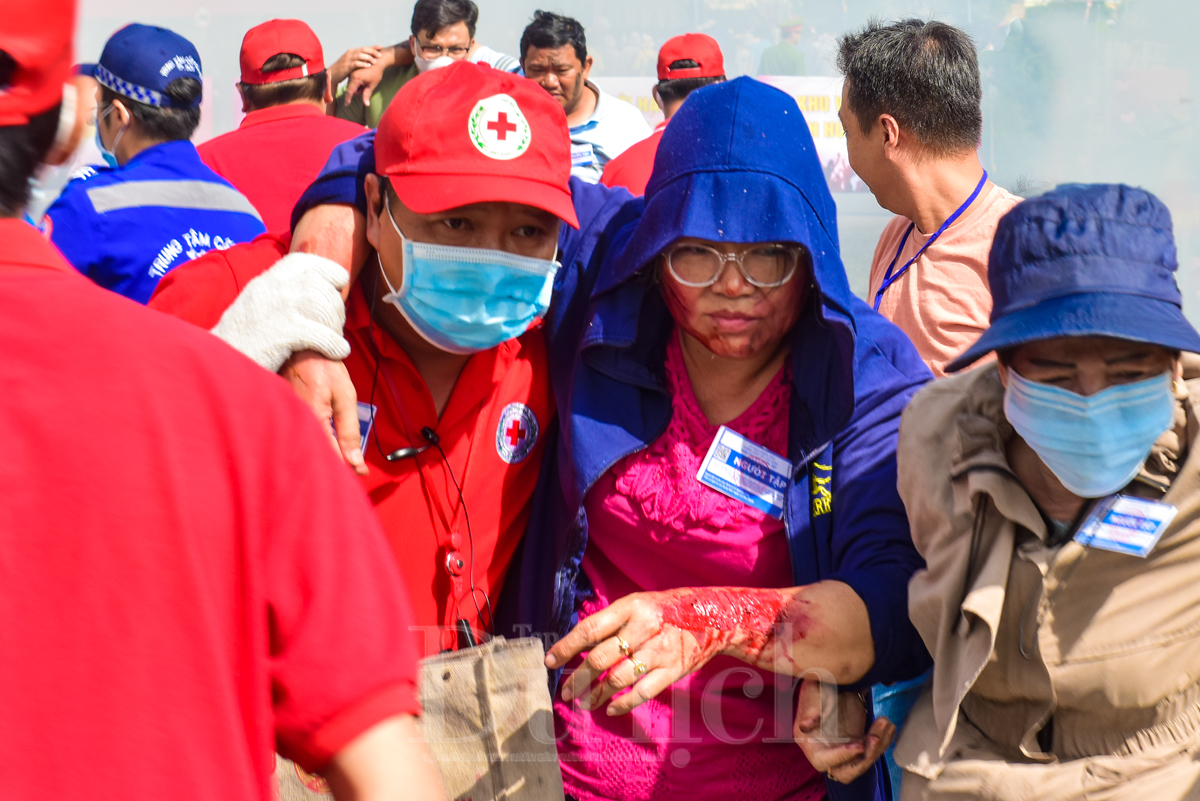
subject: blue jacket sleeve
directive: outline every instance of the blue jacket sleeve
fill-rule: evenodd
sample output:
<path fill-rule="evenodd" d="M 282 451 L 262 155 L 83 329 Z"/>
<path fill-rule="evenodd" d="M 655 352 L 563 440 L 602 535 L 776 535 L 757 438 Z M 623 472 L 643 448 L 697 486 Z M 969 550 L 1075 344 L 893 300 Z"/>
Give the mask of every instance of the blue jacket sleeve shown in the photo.
<path fill-rule="evenodd" d="M 375 130 L 372 129 L 335 147 L 325 165 L 314 181 L 302 195 L 293 209 L 291 227 L 293 231 L 299 221 L 308 210 L 318 205 L 331 204 L 342 204 L 355 205 L 365 216 L 366 204 L 364 180 L 367 175 L 375 172 L 375 161 L 374 146 Z"/>
<path fill-rule="evenodd" d="M 855 360 L 856 407 L 852 421 L 834 440 L 832 564 L 835 572 L 825 578 L 845 582 L 862 598 L 868 610 L 875 651 L 875 664 L 856 687 L 900 681 L 920 675 L 932 662 L 908 616 L 907 587 L 911 575 L 924 564 L 912 541 L 906 513 L 897 489 L 896 451 L 901 413 L 914 393 L 932 377 L 905 336 L 889 322 L 863 308 L 868 313 L 857 315 L 858 327 Z"/>
<path fill-rule="evenodd" d="M 60 197 L 50 206 L 45 215 L 50 232 L 50 239 L 70 264 L 85 276 L 96 279 L 95 270 L 102 259 L 101 247 L 107 240 L 100 228 L 103 223 L 103 216 L 96 214 L 85 191 L 86 179 L 76 179 L 68 183 Z"/>

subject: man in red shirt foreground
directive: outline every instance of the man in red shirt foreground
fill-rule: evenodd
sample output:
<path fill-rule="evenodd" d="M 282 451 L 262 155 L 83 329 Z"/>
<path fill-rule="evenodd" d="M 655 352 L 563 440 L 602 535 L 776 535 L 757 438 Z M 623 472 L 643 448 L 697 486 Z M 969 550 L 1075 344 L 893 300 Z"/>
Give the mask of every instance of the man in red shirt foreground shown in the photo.
<path fill-rule="evenodd" d="M 666 42 L 660 50 L 657 68 L 659 82 L 654 89 L 655 99 L 664 114 L 664 119 L 649 137 L 633 145 L 606 165 L 600 180 L 605 186 L 624 187 L 636 196 L 644 195 L 647 183 L 652 172 L 656 153 L 666 125 L 690 93 L 703 86 L 725 80 L 723 56 L 716 40 L 706 34 L 694 33 L 674 37 Z"/>
<path fill-rule="evenodd" d="M 364 480 L 412 594 L 417 622 L 425 628 L 425 654 L 472 643 L 492 627 L 491 608 L 528 519 L 546 432 L 554 417 L 543 333 L 535 321 L 548 305 L 560 222 L 578 225 L 569 186 L 569 141 L 564 110 L 533 81 L 464 61 L 420 76 L 404 86 L 382 117 L 375 142 L 375 174 L 366 176 L 367 237 L 375 252 L 348 294 L 344 332 L 350 346 L 346 363 L 358 400 L 362 452 L 370 469 Z M 177 269 L 173 289 L 150 304 L 211 327 L 215 292 L 222 308 L 234 300 L 234 291 L 285 255 L 289 238 L 265 238 Z M 292 253 L 259 282 L 316 259 L 346 280 L 345 268 L 309 253 Z M 174 303 L 189 298 L 209 298 L 207 303 Z"/>
<path fill-rule="evenodd" d="M 16 798 L 90 799 L 99 797 L 271 799 L 275 749 L 312 771 L 322 772 L 340 799 L 442 798 L 439 782 L 415 727 L 415 651 L 404 589 L 369 506 L 289 389 L 210 336 L 100 290 L 76 272 L 38 231 L 17 218 L 28 196 L 28 179 L 57 138 L 63 84 L 70 76 L 75 9 L 72 0 L 21 1 L 9 6 L 0 36 L 0 244 L 0 383 L 6 388 L 0 403 L 0 488 L 0 613 L 5 647 L 0 648 L 0 754 L 6 795 Z"/>
<path fill-rule="evenodd" d="M 298 198 L 317 175 L 333 147 L 365 131 L 363 126 L 325 115 L 325 104 L 333 98 L 320 40 L 306 23 L 298 20 L 276 19 L 261 24 L 247 31 L 240 50 L 241 81 L 238 85 L 246 115 L 238 128 L 197 147 L 203 161 L 245 195 L 260 213 L 269 232 L 289 231 L 292 210 Z"/>

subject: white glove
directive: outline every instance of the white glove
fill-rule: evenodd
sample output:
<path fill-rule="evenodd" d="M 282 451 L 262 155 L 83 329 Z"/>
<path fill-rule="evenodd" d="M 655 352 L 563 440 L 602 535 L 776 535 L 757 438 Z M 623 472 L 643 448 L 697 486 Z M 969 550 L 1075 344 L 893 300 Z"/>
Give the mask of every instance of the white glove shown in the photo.
<path fill-rule="evenodd" d="M 314 254 L 292 253 L 281 259 L 265 272 L 251 280 L 212 330 L 215 335 L 268 370 L 276 373 L 293 353 L 304 350 L 316 350 L 328 358 L 341 361 L 350 354 L 350 346 L 342 335 L 345 319 L 345 307 L 339 291 L 348 283 L 349 275 L 346 269 L 334 261 Z"/>

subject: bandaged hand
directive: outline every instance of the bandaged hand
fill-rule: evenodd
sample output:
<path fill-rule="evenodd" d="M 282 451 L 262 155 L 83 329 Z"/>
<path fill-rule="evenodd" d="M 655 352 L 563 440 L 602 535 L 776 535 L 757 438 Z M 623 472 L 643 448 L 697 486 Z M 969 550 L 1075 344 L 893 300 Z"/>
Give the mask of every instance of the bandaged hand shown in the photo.
<path fill-rule="evenodd" d="M 306 350 L 315 350 L 330 359 L 340 360 L 349 355 L 350 348 L 342 333 L 345 320 L 345 308 L 340 291 L 350 280 L 346 268 L 329 259 L 311 253 L 290 253 L 249 283 L 212 330 L 214 334 L 271 372 L 278 372 L 292 354 Z"/>

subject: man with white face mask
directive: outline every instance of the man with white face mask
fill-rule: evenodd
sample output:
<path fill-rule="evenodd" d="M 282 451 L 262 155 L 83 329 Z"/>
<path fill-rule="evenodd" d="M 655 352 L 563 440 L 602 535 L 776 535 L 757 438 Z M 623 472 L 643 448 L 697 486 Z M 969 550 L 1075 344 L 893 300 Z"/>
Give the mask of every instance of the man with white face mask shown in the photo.
<path fill-rule="evenodd" d="M 409 40 L 398 45 L 378 49 L 378 55 L 369 57 L 371 64 L 351 73 L 351 82 L 330 106 L 335 116 L 373 128 L 378 127 L 381 117 L 400 88 L 418 74 L 464 60 L 488 65 L 507 72 L 519 72 L 520 66 L 516 59 L 479 44 L 474 39 L 479 11 L 473 0 L 419 0 L 414 7 Z M 333 67 L 335 86 L 346 75 Z"/>
<path fill-rule="evenodd" d="M 1070 185 L 1019 205 L 1000 220 L 990 255 L 991 327 L 947 369 L 960 370 L 995 350 L 1000 362 L 932 384 L 915 397 L 902 417 L 897 481 L 912 524 L 913 539 L 929 565 L 910 581 L 909 613 L 935 660 L 932 684 L 914 708 L 896 749 L 896 762 L 905 770 L 901 798 L 1110 799 L 1194 799 L 1200 774 L 1200 608 L 1195 591 L 1200 575 L 1200 465 L 1193 456 L 1200 425 L 1200 381 L 1182 381 L 1181 351 L 1200 351 L 1200 336 L 1182 315 L 1170 214 L 1157 197 L 1130 187 Z"/>

